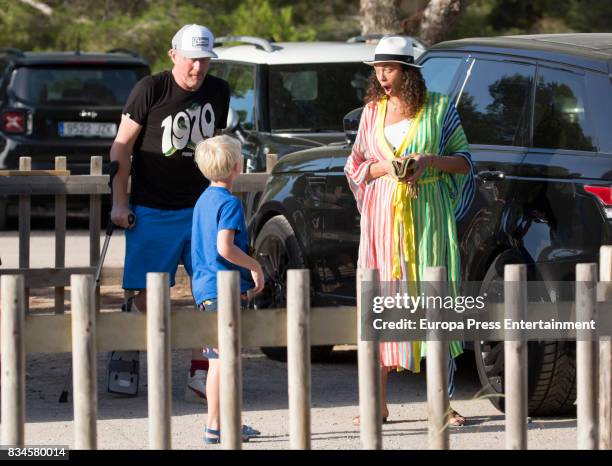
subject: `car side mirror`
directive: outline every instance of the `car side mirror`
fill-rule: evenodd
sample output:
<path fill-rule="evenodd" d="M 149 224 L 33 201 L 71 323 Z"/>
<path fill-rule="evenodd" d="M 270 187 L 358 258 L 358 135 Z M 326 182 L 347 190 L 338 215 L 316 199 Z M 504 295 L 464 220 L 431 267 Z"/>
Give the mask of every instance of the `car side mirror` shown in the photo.
<path fill-rule="evenodd" d="M 246 135 L 240 123 L 240 118 L 238 112 L 230 106 L 228 113 L 226 123 L 226 127 L 223 131 L 223 134 L 231 135 L 237 138 L 243 145 L 246 141 Z"/>
<path fill-rule="evenodd" d="M 362 113 L 363 107 L 361 107 L 351 111 L 344 116 L 343 121 L 343 126 L 346 140 L 347 144 L 352 145 L 355 141 Z"/>
<path fill-rule="evenodd" d="M 239 115 L 237 111 L 231 107 L 230 107 L 228 111 L 226 123 L 226 131 L 231 132 L 235 132 L 238 128 L 240 124 L 240 120 Z"/>

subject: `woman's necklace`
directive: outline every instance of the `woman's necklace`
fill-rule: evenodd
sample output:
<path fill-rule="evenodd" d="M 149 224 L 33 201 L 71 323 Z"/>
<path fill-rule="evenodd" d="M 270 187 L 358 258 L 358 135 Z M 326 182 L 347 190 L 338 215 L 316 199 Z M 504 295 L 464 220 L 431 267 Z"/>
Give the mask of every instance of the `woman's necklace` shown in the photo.
<path fill-rule="evenodd" d="M 391 108 L 392 111 L 396 113 L 399 111 L 400 107 L 399 102 L 393 102 L 390 100 L 389 99 L 389 104 Z"/>

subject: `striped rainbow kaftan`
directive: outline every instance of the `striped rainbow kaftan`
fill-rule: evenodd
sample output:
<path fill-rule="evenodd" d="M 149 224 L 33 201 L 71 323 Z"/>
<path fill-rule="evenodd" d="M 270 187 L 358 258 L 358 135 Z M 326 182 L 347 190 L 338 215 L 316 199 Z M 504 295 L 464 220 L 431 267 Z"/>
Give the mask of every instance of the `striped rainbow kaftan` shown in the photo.
<path fill-rule="evenodd" d="M 384 135 L 387 96 L 377 103 L 371 102 L 364 107 L 356 139 L 344 169 L 361 215 L 361 233 L 358 262 L 358 268 L 378 268 L 381 282 L 389 283 L 394 288 L 390 292 L 418 291 L 418 284 L 423 278 L 427 266 L 445 266 L 448 272 L 449 292 L 456 293 L 460 277 L 460 259 L 456 223 L 467 211 L 474 195 L 474 179 L 468 143 L 455 107 L 446 95 L 427 92 L 424 106 L 414 118 L 403 142 L 394 154 Z M 365 181 L 370 165 L 377 162 L 418 153 L 432 154 L 436 156 L 461 155 L 470 163 L 470 170 L 466 175 L 444 173 L 428 167 L 417 182 L 417 198 L 411 198 L 406 185 L 387 175 L 368 182 Z M 420 372 L 420 358 L 425 356 L 425 343 L 417 341 L 409 342 L 381 342 L 381 366 Z M 450 353 L 454 357 L 462 353 L 462 342 L 450 342 Z"/>

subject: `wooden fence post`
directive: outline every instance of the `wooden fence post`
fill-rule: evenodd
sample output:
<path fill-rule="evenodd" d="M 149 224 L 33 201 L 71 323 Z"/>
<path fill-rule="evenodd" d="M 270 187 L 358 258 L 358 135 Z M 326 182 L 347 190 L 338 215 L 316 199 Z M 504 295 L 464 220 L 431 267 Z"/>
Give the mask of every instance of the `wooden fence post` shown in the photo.
<path fill-rule="evenodd" d="M 448 342 L 441 332 L 430 329 L 427 333 L 427 368 L 426 372 L 427 388 L 428 426 L 429 448 L 441 450 L 449 449 L 448 412 L 449 408 L 448 387 L 448 359 L 450 355 Z M 424 277 L 425 295 L 446 297 L 447 289 L 447 273 L 445 267 L 426 267 Z M 427 307 L 427 319 L 431 322 L 442 321 L 444 318 L 442 309 Z"/>
<path fill-rule="evenodd" d="M 100 258 L 100 243 L 101 221 L 101 194 L 90 194 L 90 201 L 89 222 L 90 242 L 90 265 L 95 267 L 98 263 Z M 103 156 L 92 156 L 90 160 L 90 175 L 102 175 L 103 160 Z M 96 285 L 95 292 L 95 307 L 98 312 L 100 308 L 100 288 Z"/>
<path fill-rule="evenodd" d="M 380 361 L 380 341 L 363 341 L 361 337 L 362 314 L 371 312 L 374 297 L 379 293 L 379 272 L 375 269 L 358 269 L 357 282 L 357 307 L 358 311 L 357 320 L 358 367 L 360 420 L 360 431 L 363 448 L 371 450 L 382 450 L 382 421 Z"/>
<path fill-rule="evenodd" d="M 24 323 L 25 316 L 24 299 L 24 277 L 20 275 L 4 275 L 0 277 L 1 285 L 1 310 L 0 314 L 1 326 L 1 345 L 0 349 L 1 367 L 1 443 L 5 445 L 24 446 L 25 405 L 25 346 Z"/>
<path fill-rule="evenodd" d="M 92 275 L 71 275 L 71 299 L 72 343 L 74 424 L 76 449 L 97 449 L 97 367 L 96 322 L 94 295 L 94 281 Z"/>
<path fill-rule="evenodd" d="M 599 448 L 603 450 L 608 450 L 612 449 L 612 340 L 610 336 L 600 338 L 599 347 Z M 612 246 L 602 246 L 600 250 L 600 282 L 612 282 Z"/>
<path fill-rule="evenodd" d="M 289 397 L 290 440 L 290 448 L 306 450 L 311 448 L 311 376 L 310 351 L 310 273 L 308 269 L 287 271 L 287 350 Z"/>
<path fill-rule="evenodd" d="M 29 268 L 30 264 L 30 243 L 31 221 L 31 198 L 30 194 L 19 194 L 19 216 L 18 220 L 19 228 L 19 268 Z M 22 157 L 19 158 L 19 171 L 31 171 L 31 157 Z M 24 292 L 24 307 L 26 314 L 29 309 L 29 289 L 26 284 Z"/>
<path fill-rule="evenodd" d="M 597 422 L 597 354 L 598 344 L 589 330 L 576 330 L 577 397 L 577 449 L 596 450 L 598 445 Z M 597 264 L 576 264 L 576 321 L 589 321 L 595 318 L 597 299 L 596 295 L 597 283 Z"/>
<path fill-rule="evenodd" d="M 224 449 L 241 449 L 242 437 L 241 433 L 242 427 L 241 420 L 242 398 L 241 357 L 241 333 L 240 288 L 239 273 L 235 271 L 221 271 L 217 273 L 218 283 L 218 341 L 220 360 L 220 422 L 222 427 L 221 434 L 221 444 Z"/>
<path fill-rule="evenodd" d="M 55 194 L 55 268 L 61 268 L 65 267 L 65 250 L 66 228 L 66 217 L 67 213 L 66 198 L 66 194 Z M 63 314 L 65 310 L 65 286 L 59 286 L 55 288 L 55 314 Z M 67 159 L 63 156 L 55 157 L 55 170 L 66 170 L 67 166 Z"/>
<path fill-rule="evenodd" d="M 172 412 L 171 401 L 172 397 L 171 378 L 171 331 L 169 273 L 147 273 L 147 351 L 148 385 L 149 435 L 149 443 L 150 449 L 171 449 L 171 418 Z"/>
<path fill-rule="evenodd" d="M 523 332 L 518 329 L 505 333 L 504 354 L 505 371 L 504 376 L 505 396 L 506 434 L 506 449 L 527 449 L 527 342 L 523 340 Z M 522 264 L 505 265 L 505 291 L 504 295 L 505 305 L 505 318 L 517 322 L 525 319 L 527 300 L 526 266 Z"/>

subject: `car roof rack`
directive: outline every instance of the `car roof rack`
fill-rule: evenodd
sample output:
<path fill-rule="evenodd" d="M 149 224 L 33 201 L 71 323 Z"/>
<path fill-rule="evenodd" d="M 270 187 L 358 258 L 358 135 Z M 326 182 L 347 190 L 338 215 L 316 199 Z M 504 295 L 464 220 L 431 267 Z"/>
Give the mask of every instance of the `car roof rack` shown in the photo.
<path fill-rule="evenodd" d="M 367 35 L 362 35 L 350 37 L 346 42 L 351 43 L 364 43 L 368 41 L 379 40 L 385 35 L 382 34 L 365 34 Z"/>
<path fill-rule="evenodd" d="M 107 51 L 105 52 L 108 53 L 122 53 L 130 55 L 137 58 L 142 58 L 135 50 L 127 48 L 114 48 Z"/>
<path fill-rule="evenodd" d="M 365 34 L 367 35 L 354 36 L 346 40 L 349 43 L 364 43 L 370 41 L 379 40 L 386 34 Z M 409 38 L 413 41 L 413 45 L 417 45 L 422 48 L 426 50 L 428 47 L 420 40 L 412 36 L 404 36 Z"/>
<path fill-rule="evenodd" d="M 267 52 L 273 52 L 274 49 L 271 42 L 265 39 L 256 37 L 248 36 L 224 36 L 215 39 L 215 45 L 218 44 L 220 45 L 225 43 L 234 42 L 240 42 L 249 44 L 254 45 L 259 48 Z"/>
<path fill-rule="evenodd" d="M 21 50 L 17 48 L 8 47 L 6 48 L 0 48 L 0 54 L 13 55 L 20 57 L 25 57 L 25 53 Z"/>

